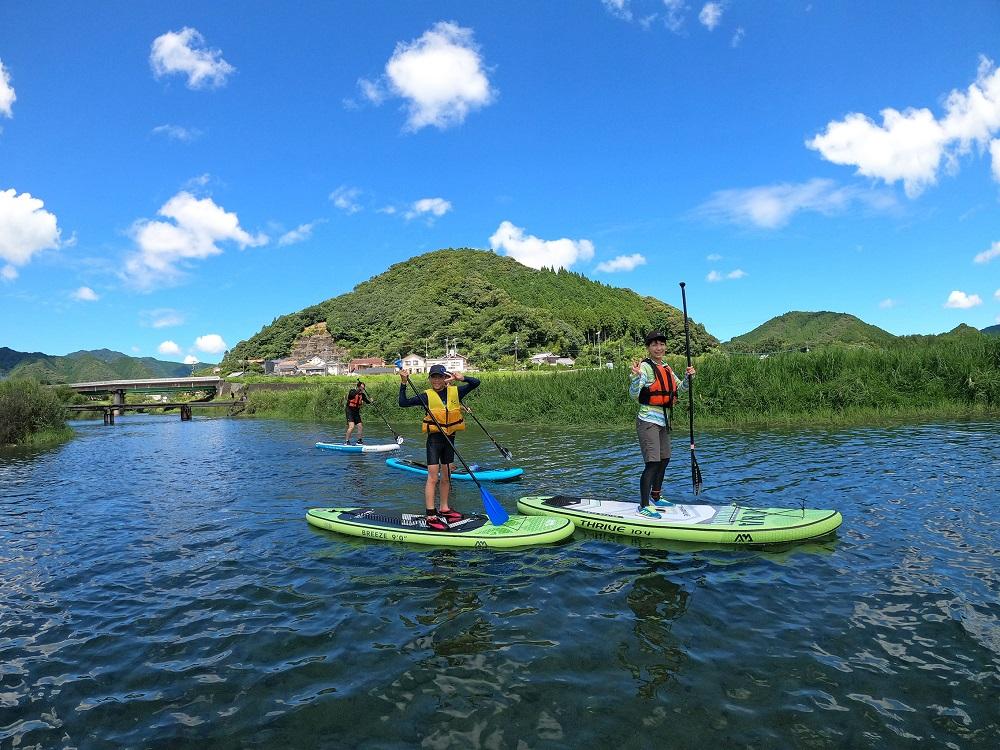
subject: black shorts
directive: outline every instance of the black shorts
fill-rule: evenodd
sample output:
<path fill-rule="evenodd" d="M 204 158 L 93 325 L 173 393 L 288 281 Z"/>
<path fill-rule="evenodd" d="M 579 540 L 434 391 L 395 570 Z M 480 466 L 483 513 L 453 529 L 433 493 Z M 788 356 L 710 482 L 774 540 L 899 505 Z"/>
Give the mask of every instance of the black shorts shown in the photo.
<path fill-rule="evenodd" d="M 356 424 L 362 424 L 362 421 L 360 413 L 360 408 L 346 407 L 346 419 L 348 423 L 352 422 Z"/>
<path fill-rule="evenodd" d="M 426 445 L 426 462 L 428 466 L 440 464 L 450 464 L 454 462 L 455 458 L 454 450 L 442 433 L 428 433 Z M 450 437 L 454 440 L 454 435 Z"/>

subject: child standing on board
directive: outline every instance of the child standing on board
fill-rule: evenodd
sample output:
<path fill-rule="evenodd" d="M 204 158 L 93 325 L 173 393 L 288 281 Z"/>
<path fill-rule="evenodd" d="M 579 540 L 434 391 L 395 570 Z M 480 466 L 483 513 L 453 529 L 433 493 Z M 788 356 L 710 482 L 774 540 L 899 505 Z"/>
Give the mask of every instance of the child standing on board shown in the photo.
<path fill-rule="evenodd" d="M 450 373 L 440 364 L 431 366 L 429 374 L 431 388 L 410 398 L 406 391 L 410 373 L 406 368 L 400 371 L 401 383 L 398 402 L 401 407 L 423 406 L 433 414 L 434 419 L 425 413 L 421 431 L 427 433 L 426 456 L 428 474 L 425 486 L 425 509 L 428 529 L 439 531 L 447 531 L 450 525 L 462 520 L 462 514 L 449 506 L 451 466 L 455 459 L 454 450 L 445 435 L 454 441 L 457 431 L 466 429 L 461 406 L 461 399 L 480 384 L 479 379 L 459 373 Z M 440 509 L 435 509 L 435 493 L 440 476 Z M 457 381 L 462 381 L 461 386 L 452 385 Z M 437 424 L 444 430 L 443 435 Z"/>
<path fill-rule="evenodd" d="M 666 338 L 660 331 L 652 331 L 645 338 L 648 356 L 640 362 L 632 362 L 629 394 L 641 404 L 636 422 L 639 444 L 645 466 L 640 478 L 640 502 L 638 513 L 644 517 L 657 519 L 662 517 L 655 507 L 668 507 L 672 503 L 661 498 L 662 484 L 671 453 L 670 436 L 670 423 L 671 409 L 677 400 L 678 394 L 689 387 L 689 379 L 695 375 L 695 368 L 689 366 L 686 370 L 686 378 L 681 382 L 663 359 L 666 347 Z"/>

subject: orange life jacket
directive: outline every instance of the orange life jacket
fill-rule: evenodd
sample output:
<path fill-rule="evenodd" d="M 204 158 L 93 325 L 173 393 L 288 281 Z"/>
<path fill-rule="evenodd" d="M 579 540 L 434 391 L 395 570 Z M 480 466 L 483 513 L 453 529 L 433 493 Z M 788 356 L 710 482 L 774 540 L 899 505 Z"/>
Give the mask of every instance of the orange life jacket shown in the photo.
<path fill-rule="evenodd" d="M 673 407 L 677 401 L 678 393 L 678 380 L 669 367 L 655 363 L 651 359 L 647 358 L 642 361 L 650 365 L 654 374 L 654 381 L 649 386 L 643 387 L 640 391 L 638 399 L 641 404 L 661 407 L 665 410 Z"/>
<path fill-rule="evenodd" d="M 362 391 L 358 390 L 357 389 L 356 394 L 353 398 L 348 399 L 347 405 L 351 408 L 360 408 L 361 404 L 362 404 L 364 395 Z"/>

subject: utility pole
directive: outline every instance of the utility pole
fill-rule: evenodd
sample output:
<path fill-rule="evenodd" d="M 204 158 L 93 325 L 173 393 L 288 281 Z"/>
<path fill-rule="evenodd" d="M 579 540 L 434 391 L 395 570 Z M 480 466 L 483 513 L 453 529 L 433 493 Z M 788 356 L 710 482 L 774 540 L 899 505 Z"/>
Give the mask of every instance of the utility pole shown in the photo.
<path fill-rule="evenodd" d="M 598 359 L 598 365 L 599 367 L 603 366 L 603 363 L 601 355 L 600 336 L 600 329 L 597 332 L 597 337 Z"/>
<path fill-rule="evenodd" d="M 519 339 L 516 334 L 514 345 L 514 369 L 517 370 L 518 356 L 518 347 Z"/>

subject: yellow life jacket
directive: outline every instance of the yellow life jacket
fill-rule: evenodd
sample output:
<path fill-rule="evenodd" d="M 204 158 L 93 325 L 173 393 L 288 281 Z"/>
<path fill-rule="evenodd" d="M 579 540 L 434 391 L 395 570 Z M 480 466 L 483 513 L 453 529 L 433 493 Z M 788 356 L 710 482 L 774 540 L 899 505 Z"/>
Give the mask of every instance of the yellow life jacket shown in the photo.
<path fill-rule="evenodd" d="M 425 390 L 429 410 L 434 418 L 425 414 L 422 425 L 422 432 L 441 432 L 433 420 L 436 419 L 446 435 L 452 435 L 457 431 L 465 429 L 465 423 L 461 408 L 457 386 L 447 386 L 447 403 L 443 402 L 437 392 L 432 389 Z"/>

